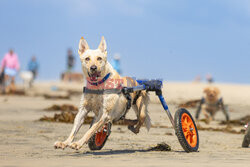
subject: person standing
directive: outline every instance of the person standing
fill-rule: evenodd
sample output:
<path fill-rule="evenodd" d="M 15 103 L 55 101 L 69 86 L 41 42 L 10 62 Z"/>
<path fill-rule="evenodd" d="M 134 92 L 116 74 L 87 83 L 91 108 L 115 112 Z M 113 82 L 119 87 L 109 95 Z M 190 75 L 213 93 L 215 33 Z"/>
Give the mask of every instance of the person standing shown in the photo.
<path fill-rule="evenodd" d="M 214 79 L 210 73 L 209 72 L 206 76 L 206 79 L 209 84 L 212 84 L 214 81 Z"/>
<path fill-rule="evenodd" d="M 111 62 L 111 64 L 116 71 L 120 74 L 122 73 L 120 63 L 120 55 L 119 54 L 115 54 Z"/>
<path fill-rule="evenodd" d="M 67 63 L 66 61 L 67 65 L 66 63 L 67 68 L 65 73 L 62 74 L 62 80 L 68 82 L 69 80 L 70 82 L 72 77 L 72 73 L 75 63 L 75 59 L 73 53 L 71 49 L 68 49 L 67 54 Z"/>
<path fill-rule="evenodd" d="M 39 66 L 39 65 L 35 56 L 33 56 L 28 64 L 28 69 L 31 73 L 32 71 L 33 76 L 33 80 L 37 77 Z"/>
<path fill-rule="evenodd" d="M 75 59 L 73 53 L 71 49 L 68 49 L 67 56 L 67 72 L 70 72 L 68 73 L 72 72 L 73 67 L 74 69 Z"/>
<path fill-rule="evenodd" d="M 5 91 L 15 91 L 15 78 L 20 68 L 20 65 L 17 54 L 15 53 L 14 53 L 13 49 L 10 49 L 8 53 L 7 52 L 1 62 L 1 68 L 0 73 L 4 72 L 4 88 L 6 83 L 9 86 L 7 87 L 6 87 Z M 7 83 L 11 82 L 10 83 L 10 84 Z"/>

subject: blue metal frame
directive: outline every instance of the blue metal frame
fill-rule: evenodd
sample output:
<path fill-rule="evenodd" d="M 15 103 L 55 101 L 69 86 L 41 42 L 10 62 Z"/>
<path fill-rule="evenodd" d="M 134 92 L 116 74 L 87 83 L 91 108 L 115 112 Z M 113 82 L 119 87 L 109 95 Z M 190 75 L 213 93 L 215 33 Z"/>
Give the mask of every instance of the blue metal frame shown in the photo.
<path fill-rule="evenodd" d="M 162 85 L 162 81 L 158 80 L 153 80 L 153 82 L 156 81 L 158 83 L 160 83 L 160 85 L 157 85 L 155 90 L 154 90 L 154 86 L 153 86 L 149 84 L 147 84 L 151 81 L 149 80 L 137 80 L 137 82 L 141 85 L 137 86 L 131 88 L 133 92 L 134 91 L 146 90 L 151 91 L 155 91 L 161 103 L 169 118 L 171 122 L 173 127 L 175 127 L 174 119 L 173 118 L 166 102 L 162 94 L 161 90 L 163 83 Z M 161 87 L 160 90 L 158 90 L 159 86 Z M 151 86 L 148 86 L 149 85 Z"/>
<path fill-rule="evenodd" d="M 174 119 L 173 118 L 167 104 L 163 96 L 162 95 L 158 95 L 159 99 L 160 100 L 162 105 L 168 116 L 171 122 L 173 127 L 175 127 Z"/>
<path fill-rule="evenodd" d="M 162 105 L 164 109 L 164 110 L 168 110 L 168 106 L 163 96 L 162 95 L 158 95 L 159 99 L 160 100 Z"/>

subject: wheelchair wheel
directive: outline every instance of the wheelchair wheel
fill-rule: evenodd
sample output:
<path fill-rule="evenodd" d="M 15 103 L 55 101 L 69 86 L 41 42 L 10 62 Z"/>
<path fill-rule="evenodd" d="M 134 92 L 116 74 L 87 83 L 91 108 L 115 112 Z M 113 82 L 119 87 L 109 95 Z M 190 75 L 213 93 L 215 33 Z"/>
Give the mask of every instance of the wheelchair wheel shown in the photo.
<path fill-rule="evenodd" d="M 248 126 L 246 130 L 246 133 L 243 140 L 242 145 L 242 147 L 248 148 L 250 143 L 250 123 L 249 121 Z"/>
<path fill-rule="evenodd" d="M 101 130 L 100 132 L 96 132 L 89 140 L 88 145 L 91 151 L 92 150 L 101 150 L 105 144 L 111 132 L 111 125 L 113 125 L 109 122 L 110 123 L 105 124 Z M 91 125 L 90 128 L 92 125 L 91 123 Z"/>
<path fill-rule="evenodd" d="M 198 150 L 199 146 L 199 137 L 197 128 L 195 123 L 191 115 L 186 109 L 182 108 L 176 111 L 174 119 L 175 125 L 175 131 L 178 139 L 181 145 L 186 152 L 195 152 Z"/>

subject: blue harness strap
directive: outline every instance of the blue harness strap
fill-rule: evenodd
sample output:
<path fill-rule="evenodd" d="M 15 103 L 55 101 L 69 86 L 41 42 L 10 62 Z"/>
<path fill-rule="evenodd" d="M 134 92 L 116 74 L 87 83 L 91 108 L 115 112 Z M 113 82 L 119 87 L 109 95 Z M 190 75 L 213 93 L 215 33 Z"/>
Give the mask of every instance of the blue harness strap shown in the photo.
<path fill-rule="evenodd" d="M 109 77 L 111 73 L 108 73 L 103 79 L 98 82 L 92 82 L 88 81 L 88 83 L 92 85 L 97 86 L 105 82 Z"/>
<path fill-rule="evenodd" d="M 122 89 L 121 88 L 107 89 L 90 89 L 86 87 L 83 87 L 83 93 L 88 94 L 102 94 L 100 95 L 105 94 L 118 94 L 122 93 Z M 105 82 L 109 77 L 111 73 L 108 73 L 103 79 L 98 82 L 91 82 L 87 80 L 89 84 L 96 86 L 97 86 Z"/>

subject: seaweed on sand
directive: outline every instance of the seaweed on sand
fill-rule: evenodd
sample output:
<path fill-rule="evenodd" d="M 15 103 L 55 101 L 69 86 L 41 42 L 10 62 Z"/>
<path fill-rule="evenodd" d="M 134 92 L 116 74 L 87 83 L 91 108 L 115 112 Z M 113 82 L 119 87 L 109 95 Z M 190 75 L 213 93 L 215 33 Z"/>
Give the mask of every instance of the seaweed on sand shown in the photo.
<path fill-rule="evenodd" d="M 243 126 L 247 124 L 250 120 L 250 115 L 247 115 L 243 117 L 238 119 L 227 121 L 221 121 L 220 124 L 223 125 L 228 125 L 239 126 Z"/>
<path fill-rule="evenodd" d="M 201 101 L 201 99 L 197 99 L 199 100 L 190 100 L 186 102 L 179 104 L 179 106 L 177 107 L 182 108 L 193 108 L 197 107 L 197 106 Z"/>
<path fill-rule="evenodd" d="M 171 151 L 171 146 L 170 146 L 167 144 L 163 142 L 164 143 L 160 143 L 155 146 L 149 148 L 147 151 Z"/>

